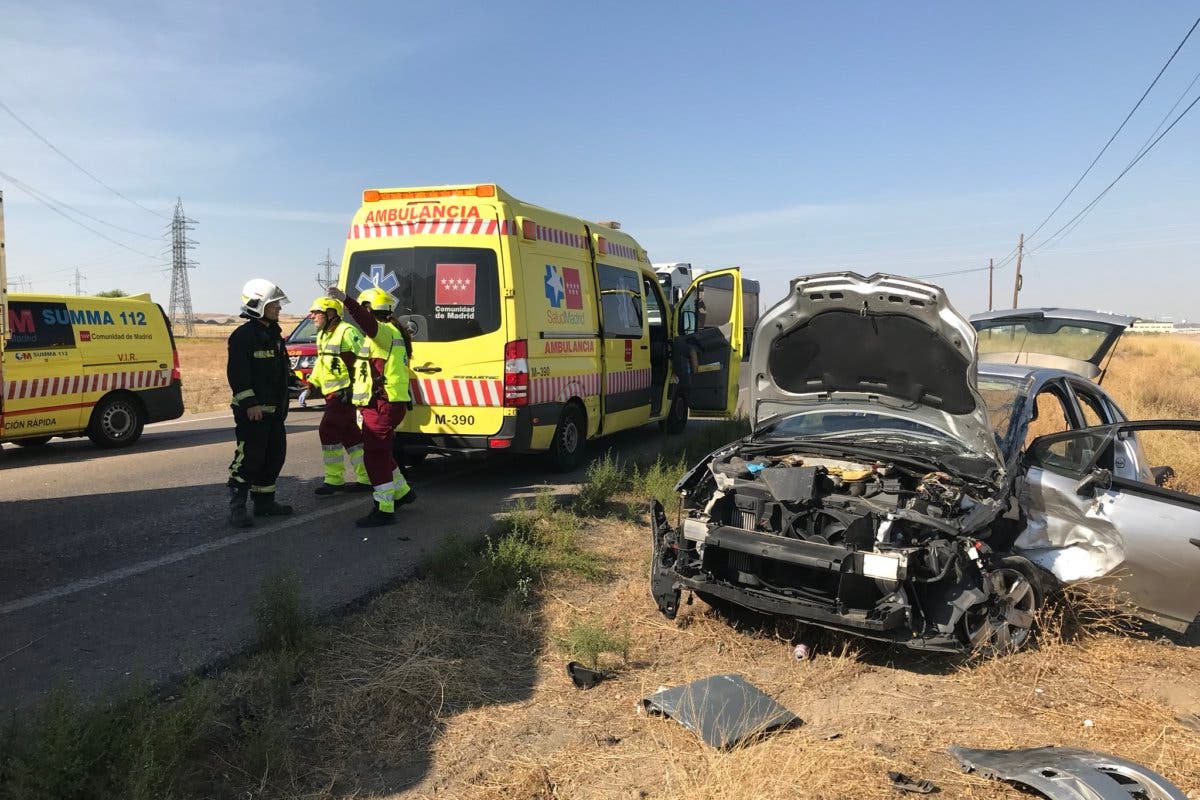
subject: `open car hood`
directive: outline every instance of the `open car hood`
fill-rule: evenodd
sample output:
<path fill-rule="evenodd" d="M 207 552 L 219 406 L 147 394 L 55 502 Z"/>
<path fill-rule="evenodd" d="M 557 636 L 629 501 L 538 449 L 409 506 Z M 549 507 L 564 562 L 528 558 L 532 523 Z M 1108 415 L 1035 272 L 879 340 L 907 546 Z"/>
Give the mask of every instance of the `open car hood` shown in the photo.
<path fill-rule="evenodd" d="M 1106 355 L 1111 352 L 1122 333 L 1135 321 L 1134 317 L 1102 312 L 1056 308 L 997 310 L 974 315 L 969 319 L 977 331 L 977 348 L 980 360 L 986 362 L 1018 364 L 1065 369 L 1092 380 L 1098 379 L 1102 372 L 1101 365 Z"/>
<path fill-rule="evenodd" d="M 962 441 L 967 448 L 1004 464 L 976 383 L 976 334 L 969 322 L 950 305 L 942 288 L 920 281 L 880 273 L 867 277 L 851 272 L 812 275 L 793 279 L 788 295 L 761 318 L 754 332 L 750 361 L 751 371 L 750 397 L 752 421 L 756 430 L 766 419 L 827 404 L 876 403 L 893 414 L 906 411 L 918 420 L 931 422 Z"/>

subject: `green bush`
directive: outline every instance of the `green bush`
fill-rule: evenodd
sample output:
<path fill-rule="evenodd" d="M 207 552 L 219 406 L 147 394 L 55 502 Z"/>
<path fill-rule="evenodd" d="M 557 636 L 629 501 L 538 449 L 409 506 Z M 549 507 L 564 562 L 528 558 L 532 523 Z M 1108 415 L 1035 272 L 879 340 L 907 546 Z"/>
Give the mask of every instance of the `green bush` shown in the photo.
<path fill-rule="evenodd" d="M 595 516 L 604 512 L 615 496 L 627 488 L 629 479 L 629 473 L 625 466 L 610 450 L 606 452 L 603 458 L 595 460 L 589 465 L 585 474 L 585 480 L 580 489 L 576 503 L 579 513 L 586 516 Z"/>
<path fill-rule="evenodd" d="M 627 627 L 618 635 L 612 634 L 597 621 L 580 621 L 573 624 L 563 638 L 559 641 L 559 645 L 572 659 L 580 661 L 594 669 L 598 667 L 601 655 L 605 653 L 610 653 L 620 657 L 623 663 L 628 663 L 631 643 L 631 636 Z"/>

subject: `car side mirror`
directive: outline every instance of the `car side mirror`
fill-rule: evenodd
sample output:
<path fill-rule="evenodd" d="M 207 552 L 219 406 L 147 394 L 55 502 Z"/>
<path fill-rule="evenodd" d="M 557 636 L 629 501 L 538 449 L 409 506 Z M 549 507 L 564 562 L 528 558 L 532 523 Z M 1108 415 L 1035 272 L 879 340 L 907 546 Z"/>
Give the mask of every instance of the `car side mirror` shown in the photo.
<path fill-rule="evenodd" d="M 1112 484 L 1112 474 L 1109 470 L 1100 468 L 1095 468 L 1087 475 L 1082 478 L 1076 485 L 1075 490 L 1077 495 L 1082 496 L 1087 496 L 1092 495 L 1098 490 L 1107 490 L 1111 488 Z"/>

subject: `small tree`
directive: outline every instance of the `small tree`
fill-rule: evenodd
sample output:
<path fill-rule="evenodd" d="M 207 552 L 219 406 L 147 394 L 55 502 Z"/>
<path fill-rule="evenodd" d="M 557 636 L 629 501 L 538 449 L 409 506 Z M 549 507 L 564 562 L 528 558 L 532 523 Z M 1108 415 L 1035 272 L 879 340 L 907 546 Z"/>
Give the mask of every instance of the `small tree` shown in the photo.
<path fill-rule="evenodd" d="M 106 298 L 116 298 L 128 296 L 128 293 L 120 289 L 110 289 L 98 293 L 96 296 Z"/>

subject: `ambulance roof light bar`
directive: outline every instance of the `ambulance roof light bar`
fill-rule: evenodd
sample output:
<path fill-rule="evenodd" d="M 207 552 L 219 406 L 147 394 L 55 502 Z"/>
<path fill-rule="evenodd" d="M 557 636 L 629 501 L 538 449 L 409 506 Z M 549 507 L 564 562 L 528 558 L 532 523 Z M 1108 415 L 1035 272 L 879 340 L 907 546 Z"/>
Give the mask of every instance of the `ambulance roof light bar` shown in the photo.
<path fill-rule="evenodd" d="M 375 189 L 367 189 L 363 191 L 363 203 L 378 202 L 382 200 L 431 199 L 449 197 L 469 197 L 490 198 L 496 196 L 496 184 L 480 184 L 466 187 L 447 187 L 424 190 L 405 190 L 383 191 Z"/>

